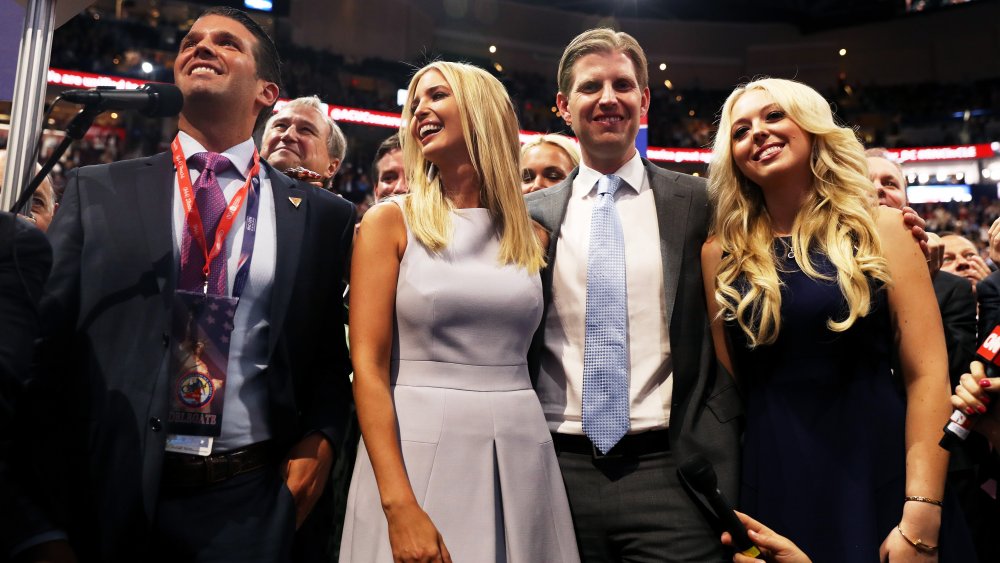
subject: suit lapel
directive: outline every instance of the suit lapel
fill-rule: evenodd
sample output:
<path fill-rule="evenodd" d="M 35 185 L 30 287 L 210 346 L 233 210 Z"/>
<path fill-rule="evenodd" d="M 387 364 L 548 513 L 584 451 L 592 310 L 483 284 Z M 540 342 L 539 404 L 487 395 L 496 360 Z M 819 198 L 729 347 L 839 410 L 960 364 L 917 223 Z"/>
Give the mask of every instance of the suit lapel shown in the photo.
<path fill-rule="evenodd" d="M 268 356 L 273 353 L 278 337 L 281 333 L 299 265 L 304 233 L 309 210 L 308 191 L 299 187 L 288 177 L 275 171 L 272 167 L 262 163 L 266 167 L 274 198 L 276 242 L 275 249 L 275 268 L 270 315 L 271 329 Z"/>
<path fill-rule="evenodd" d="M 550 266 L 555 258 L 557 241 L 572 192 L 572 185 L 580 169 L 576 168 L 562 183 L 542 192 L 544 196 L 537 201 L 536 208 L 537 212 L 533 214 L 535 219 L 550 232 L 550 237 L 548 251 L 548 261 Z"/>
<path fill-rule="evenodd" d="M 686 234 L 690 201 L 688 194 L 678 188 L 676 181 L 665 174 L 649 161 L 644 161 L 651 187 L 653 191 L 659 230 L 666 308 L 665 315 L 669 326 L 673 327 L 672 316 L 680 277 L 683 255 L 683 245 Z"/>

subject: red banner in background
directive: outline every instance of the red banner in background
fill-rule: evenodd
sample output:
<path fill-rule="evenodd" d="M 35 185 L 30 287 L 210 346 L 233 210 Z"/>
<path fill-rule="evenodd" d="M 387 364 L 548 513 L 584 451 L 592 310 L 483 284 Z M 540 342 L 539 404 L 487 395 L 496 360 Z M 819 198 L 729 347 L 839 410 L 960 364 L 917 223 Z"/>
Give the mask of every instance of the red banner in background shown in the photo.
<path fill-rule="evenodd" d="M 996 152 L 989 142 L 980 144 L 970 145 L 889 149 L 887 151 L 890 157 L 900 163 L 954 160 L 981 159 L 994 157 Z"/>
<path fill-rule="evenodd" d="M 927 162 L 957 160 L 973 160 L 991 158 L 1000 153 L 1000 142 L 969 145 L 888 149 L 890 156 L 898 162 Z M 136 79 L 49 68 L 48 81 L 50 85 L 74 88 L 93 88 L 99 86 L 112 86 L 125 89 L 137 88 L 149 81 Z M 327 105 L 327 111 L 334 121 L 395 129 L 400 126 L 401 115 L 396 113 L 331 105 Z M 685 148 L 666 148 L 649 146 L 647 153 L 649 160 L 664 162 L 687 163 L 708 163 L 712 152 L 707 149 Z M 520 131 L 522 144 L 543 133 L 530 131 Z M 275 107 L 279 108 L 290 100 L 282 98 Z"/>

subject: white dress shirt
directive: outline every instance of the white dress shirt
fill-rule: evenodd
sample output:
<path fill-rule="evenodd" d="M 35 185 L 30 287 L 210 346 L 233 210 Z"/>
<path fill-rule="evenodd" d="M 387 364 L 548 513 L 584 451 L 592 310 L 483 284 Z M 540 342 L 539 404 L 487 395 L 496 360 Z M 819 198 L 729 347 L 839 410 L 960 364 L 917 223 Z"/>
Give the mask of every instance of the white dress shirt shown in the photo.
<path fill-rule="evenodd" d="M 274 199 L 266 168 L 262 165 L 260 171 L 260 195 L 254 251 L 251 259 L 249 275 L 235 314 L 225 386 L 221 435 L 214 440 L 213 453 L 231 450 L 270 438 L 268 387 L 265 373 L 270 330 L 269 313 L 275 269 L 276 237 Z M 227 203 L 244 184 L 252 164 L 254 145 L 252 138 L 221 153 L 234 164 L 217 177 Z M 227 263 L 227 288 L 231 296 L 245 229 L 246 202 L 226 238 L 224 250 Z M 175 173 L 173 197 L 173 231 L 175 247 L 175 263 L 179 269 L 183 231 L 186 223 Z M 207 150 L 183 131 L 177 135 L 186 158 Z M 192 184 L 196 182 L 200 172 L 194 167 L 189 169 Z"/>
<path fill-rule="evenodd" d="M 625 244 L 629 373 L 630 433 L 666 428 L 669 422 L 672 388 L 672 366 L 664 291 L 663 270 L 658 221 L 653 195 L 641 157 L 637 154 L 616 172 L 625 182 L 615 195 L 616 206 L 621 222 Z M 557 242 L 556 257 L 553 264 L 552 299 L 545 323 L 545 341 L 537 389 L 550 430 L 561 433 L 582 435 L 582 403 L 587 271 L 591 218 L 596 196 L 596 184 L 602 174 L 581 163 L 572 185 L 572 192 Z"/>

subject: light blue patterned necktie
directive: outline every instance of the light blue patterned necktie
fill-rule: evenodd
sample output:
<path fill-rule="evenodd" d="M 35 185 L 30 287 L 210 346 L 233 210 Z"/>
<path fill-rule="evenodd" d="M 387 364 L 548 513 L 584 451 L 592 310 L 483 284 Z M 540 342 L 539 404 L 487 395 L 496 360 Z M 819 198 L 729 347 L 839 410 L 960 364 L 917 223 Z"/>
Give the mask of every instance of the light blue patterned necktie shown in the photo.
<path fill-rule="evenodd" d="M 606 454 L 629 430 L 629 377 L 627 327 L 627 300 L 624 241 L 621 223 L 615 205 L 614 195 L 624 182 L 618 175 L 605 175 L 597 182 L 597 200 L 592 210 L 587 273 L 582 411 L 583 431 L 602 454 Z"/>

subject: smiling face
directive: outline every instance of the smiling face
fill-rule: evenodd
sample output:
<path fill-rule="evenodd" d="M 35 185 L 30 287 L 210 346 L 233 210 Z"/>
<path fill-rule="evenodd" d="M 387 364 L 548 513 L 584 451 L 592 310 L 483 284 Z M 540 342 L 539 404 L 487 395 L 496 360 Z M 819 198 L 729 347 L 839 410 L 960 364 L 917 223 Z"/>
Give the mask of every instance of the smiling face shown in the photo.
<path fill-rule="evenodd" d="M 556 185 L 565 179 L 574 168 L 572 161 L 562 148 L 548 142 L 538 144 L 527 149 L 521 156 L 522 184 L 522 192 L 526 194 Z"/>
<path fill-rule="evenodd" d="M 868 156 L 869 177 L 877 191 L 879 204 L 898 209 L 902 209 L 907 204 L 905 179 L 896 164 L 884 158 Z"/>
<path fill-rule="evenodd" d="M 300 166 L 318 173 L 325 179 L 331 177 L 336 171 L 340 164 L 339 160 L 330 156 L 327 143 L 331 133 L 331 127 L 322 114 L 312 107 L 304 106 L 286 106 L 269 120 L 263 136 L 261 156 L 277 169 L 282 170 Z"/>
<path fill-rule="evenodd" d="M 770 94 L 763 90 L 756 89 L 747 91 L 738 98 L 731 108 L 731 127 L 732 155 L 736 167 L 750 180 L 765 190 L 772 189 L 785 185 L 808 186 L 812 175 L 810 164 L 812 148 L 812 136 L 798 126 L 774 100 Z"/>
<path fill-rule="evenodd" d="M 194 112 L 208 104 L 217 110 L 244 111 L 255 119 L 259 110 L 272 104 L 277 95 L 277 85 L 258 77 L 254 51 L 258 41 L 249 30 L 236 20 L 213 14 L 198 19 L 182 41 L 174 66 L 175 82 L 185 97 L 185 110 L 181 116 Z"/>
<path fill-rule="evenodd" d="M 426 160 L 440 167 L 445 160 L 456 158 L 469 159 L 463 131 L 459 107 L 452 88 L 442 74 L 433 68 L 426 71 L 419 79 L 414 89 L 410 102 L 411 118 L 409 122 L 408 131 L 418 144 Z"/>
<path fill-rule="evenodd" d="M 600 172 L 610 173 L 615 171 L 635 154 L 635 140 L 638 133 L 641 118 L 649 110 L 649 88 L 640 88 L 632 60 L 622 51 L 590 53 L 576 60 L 572 68 L 572 86 L 567 94 L 557 93 L 557 106 L 563 119 L 570 125 L 580 142 L 584 164 Z"/>

